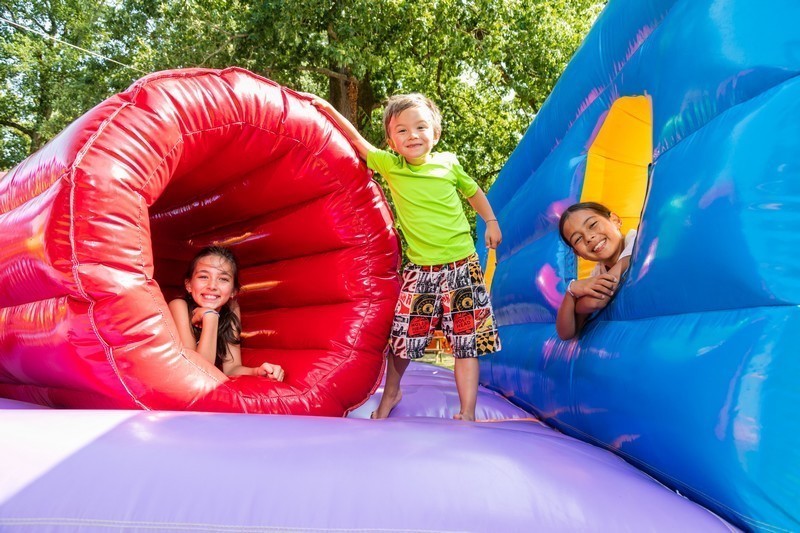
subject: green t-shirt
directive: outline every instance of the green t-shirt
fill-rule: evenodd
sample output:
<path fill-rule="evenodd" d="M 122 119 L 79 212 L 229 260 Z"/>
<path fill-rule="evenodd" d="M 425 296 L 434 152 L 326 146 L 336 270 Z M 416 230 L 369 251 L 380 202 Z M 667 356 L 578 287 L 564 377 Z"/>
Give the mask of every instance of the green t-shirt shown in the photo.
<path fill-rule="evenodd" d="M 432 153 L 429 162 L 417 166 L 408 164 L 402 157 L 383 150 L 374 150 L 367 155 L 367 166 L 382 175 L 388 183 L 397 213 L 399 223 L 408 244 L 407 256 L 412 262 L 421 265 L 436 265 L 461 260 L 476 251 L 470 232 L 470 227 L 457 191 L 470 198 L 478 191 L 478 184 L 467 175 L 453 153 Z"/>

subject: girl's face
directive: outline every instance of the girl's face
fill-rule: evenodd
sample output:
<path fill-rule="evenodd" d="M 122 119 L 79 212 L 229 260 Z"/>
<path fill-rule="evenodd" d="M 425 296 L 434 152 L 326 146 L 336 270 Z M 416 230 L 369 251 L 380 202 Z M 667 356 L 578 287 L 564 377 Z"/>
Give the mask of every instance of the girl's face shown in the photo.
<path fill-rule="evenodd" d="M 233 265 L 226 259 L 217 255 L 208 255 L 200 258 L 196 264 L 191 279 L 185 280 L 185 288 L 198 306 L 219 311 L 237 293 L 234 284 Z"/>
<path fill-rule="evenodd" d="M 577 255 L 587 260 L 602 263 L 612 267 L 617 261 L 624 248 L 624 239 L 620 230 L 622 220 L 614 213 L 608 218 L 601 214 L 589 209 L 580 209 L 569 216 L 563 226 L 563 233 L 565 238 L 570 244 Z"/>
<path fill-rule="evenodd" d="M 390 119 L 388 131 L 389 137 L 389 146 L 405 159 L 409 164 L 418 165 L 425 163 L 433 148 L 439 140 L 439 135 L 435 130 L 433 116 L 429 108 L 414 106 L 406 109 Z"/>

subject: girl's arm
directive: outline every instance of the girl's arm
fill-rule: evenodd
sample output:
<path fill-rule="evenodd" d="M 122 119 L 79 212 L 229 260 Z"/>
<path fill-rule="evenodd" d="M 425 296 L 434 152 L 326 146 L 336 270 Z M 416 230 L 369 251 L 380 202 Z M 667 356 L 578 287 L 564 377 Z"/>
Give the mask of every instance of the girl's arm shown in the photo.
<path fill-rule="evenodd" d="M 622 258 L 610 269 L 604 274 L 591 278 L 595 281 L 591 288 L 596 292 L 579 298 L 575 305 L 576 313 L 589 315 L 606 307 L 613 296 L 617 291 L 619 287 L 619 281 L 629 265 L 630 261 L 630 255 Z"/>
<path fill-rule="evenodd" d="M 613 276 L 617 280 L 621 279 L 623 275 L 629 266 L 631 257 L 630 256 L 626 256 L 618 260 L 618 261 L 612 268 L 608 270 L 608 274 Z"/>
<path fill-rule="evenodd" d="M 201 308 L 195 309 L 194 316 L 199 315 L 202 322 L 201 336 L 199 340 L 196 340 L 192 331 L 192 324 L 189 317 L 187 302 L 182 299 L 174 299 L 169 304 L 169 308 L 176 324 L 181 341 L 184 347 L 197 351 L 204 359 L 214 365 L 216 358 L 216 349 L 218 318 L 217 312 L 205 313 L 208 309 Z"/>
<path fill-rule="evenodd" d="M 486 223 L 485 243 L 488 248 L 496 249 L 502 240 L 502 235 L 498 221 L 488 200 L 482 189 L 478 188 L 475 194 L 467 199 L 470 204 Z"/>
<path fill-rule="evenodd" d="M 559 308 L 556 319 L 556 330 L 561 340 L 567 340 L 573 338 L 579 334 L 590 314 L 606 306 L 616 287 L 617 278 L 607 273 L 585 279 L 572 281 L 569 287 L 572 293 L 566 292 Z"/>
<path fill-rule="evenodd" d="M 311 98 L 311 104 L 327 114 L 343 131 L 357 150 L 361 158 L 366 160 L 368 153 L 375 150 L 374 146 L 364 138 L 351 122 L 346 118 L 327 101 L 312 94 L 304 93 Z"/>
<path fill-rule="evenodd" d="M 568 340 L 573 338 L 577 335 L 584 323 L 587 315 L 577 314 L 575 310 L 576 298 L 570 294 L 566 293 L 558 310 L 556 321 L 556 330 L 559 337 L 563 340 Z"/>
<path fill-rule="evenodd" d="M 241 353 L 240 346 L 228 344 L 228 356 L 223 363 L 223 372 L 229 376 L 247 375 L 267 377 L 279 381 L 283 381 L 285 374 L 283 369 L 278 365 L 267 363 L 266 362 L 257 367 L 251 367 L 243 365 L 241 361 Z"/>
<path fill-rule="evenodd" d="M 284 378 L 284 370 L 278 365 L 274 365 L 266 362 L 258 367 L 254 367 L 244 366 L 241 361 L 241 350 L 240 345 L 228 344 L 228 353 L 223 362 L 222 368 L 224 373 L 228 376 L 248 375 L 268 377 L 282 382 Z M 233 301 L 231 304 L 232 311 L 240 318 L 240 309 L 237 302 Z"/>

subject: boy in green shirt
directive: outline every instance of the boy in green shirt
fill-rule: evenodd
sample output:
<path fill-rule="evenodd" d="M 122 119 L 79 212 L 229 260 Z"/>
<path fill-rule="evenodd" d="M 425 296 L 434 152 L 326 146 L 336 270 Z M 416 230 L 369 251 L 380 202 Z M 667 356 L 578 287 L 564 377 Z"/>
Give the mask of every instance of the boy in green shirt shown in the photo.
<path fill-rule="evenodd" d="M 460 412 L 453 417 L 460 420 L 474 420 L 479 376 L 478 356 L 499 351 L 500 339 L 467 219 L 458 195 L 459 190 L 486 223 L 485 244 L 495 249 L 502 239 L 499 224 L 485 195 L 474 180 L 468 176 L 453 153 L 431 153 L 441 135 L 441 114 L 435 104 L 423 95 L 413 94 L 391 96 L 384 112 L 384 125 L 389 145 L 398 155 L 373 147 L 353 125 L 325 100 L 312 97 L 312 104 L 323 110 L 342 128 L 370 169 L 378 172 L 386 179 L 395 205 L 400 226 L 408 244 L 407 254 L 411 263 L 404 267 L 402 290 L 396 307 L 390 342 L 394 357 L 389 357 L 384 394 L 372 418 L 386 418 L 401 399 L 400 382 L 410 360 L 421 358 L 437 327 L 441 327 L 452 348 L 455 359 L 455 379 L 460 401 Z"/>

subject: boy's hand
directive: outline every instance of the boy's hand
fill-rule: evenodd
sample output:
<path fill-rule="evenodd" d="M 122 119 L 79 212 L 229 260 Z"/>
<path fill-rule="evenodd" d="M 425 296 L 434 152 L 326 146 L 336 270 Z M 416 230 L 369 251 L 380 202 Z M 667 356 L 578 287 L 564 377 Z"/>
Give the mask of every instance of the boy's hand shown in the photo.
<path fill-rule="evenodd" d="M 332 121 L 336 123 L 355 148 L 362 159 L 366 160 L 369 152 L 375 149 L 349 121 L 328 101 L 313 94 L 300 92 L 299 94 L 309 99 L 310 104 L 329 117 Z"/>
<path fill-rule="evenodd" d="M 496 249 L 502 240 L 502 234 L 500 229 L 499 224 L 496 220 L 491 220 L 486 223 L 485 242 L 487 248 Z"/>
<path fill-rule="evenodd" d="M 333 106 L 327 101 L 314 94 L 310 93 L 301 92 L 299 94 L 309 99 L 310 104 L 322 110 L 326 110 Z"/>

